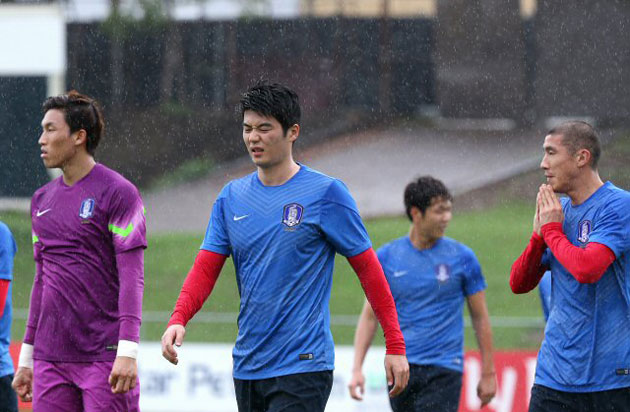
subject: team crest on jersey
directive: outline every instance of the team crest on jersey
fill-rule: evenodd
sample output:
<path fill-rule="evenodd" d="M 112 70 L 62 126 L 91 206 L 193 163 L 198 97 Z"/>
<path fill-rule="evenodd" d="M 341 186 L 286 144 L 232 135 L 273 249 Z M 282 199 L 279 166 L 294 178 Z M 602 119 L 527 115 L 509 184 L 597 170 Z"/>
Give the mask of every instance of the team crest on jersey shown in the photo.
<path fill-rule="evenodd" d="M 589 239 L 589 235 L 591 231 L 592 227 L 592 223 L 588 220 L 584 220 L 579 223 L 578 228 L 578 236 L 577 240 L 582 243 L 587 243 Z"/>
<path fill-rule="evenodd" d="M 80 209 L 79 214 L 79 218 L 80 217 L 84 219 L 87 219 L 93 216 L 95 201 L 94 199 L 89 198 L 82 201 Z"/>
<path fill-rule="evenodd" d="M 450 277 L 451 273 L 450 266 L 445 264 L 440 264 L 435 267 L 436 277 L 439 283 L 441 284 L 447 282 Z"/>
<path fill-rule="evenodd" d="M 282 223 L 288 227 L 292 228 L 298 225 L 301 221 L 303 216 L 304 208 L 300 205 L 296 203 L 291 203 L 284 206 L 283 211 L 283 218 Z"/>

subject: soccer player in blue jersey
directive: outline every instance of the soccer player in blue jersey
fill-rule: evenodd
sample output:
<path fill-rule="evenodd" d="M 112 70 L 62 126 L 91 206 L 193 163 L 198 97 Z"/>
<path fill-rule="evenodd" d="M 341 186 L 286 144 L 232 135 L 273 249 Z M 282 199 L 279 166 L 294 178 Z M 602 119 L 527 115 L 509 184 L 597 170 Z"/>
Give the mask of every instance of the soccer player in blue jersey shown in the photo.
<path fill-rule="evenodd" d="M 510 285 L 514 293 L 525 293 L 535 288 L 546 269 L 551 269 L 551 306 L 543 343 L 539 352 L 535 381 L 531 392 L 530 411 L 630 411 L 630 193 L 601 180 L 597 168 L 601 150 L 599 138 L 591 125 L 580 121 L 562 123 L 550 131 L 544 139 L 544 156 L 540 165 L 548 181 L 538 191 L 532 236 L 525 250 L 512 266 Z M 562 193 L 567 196 L 559 199 L 555 193 Z"/>
<path fill-rule="evenodd" d="M 0 411 L 5 412 L 18 412 L 17 396 L 11 385 L 14 375 L 14 366 L 9 351 L 12 314 L 12 295 L 11 290 L 13 274 L 13 269 L 14 257 L 17 251 L 16 244 L 12 234 L 7 225 L 0 221 Z"/>
<path fill-rule="evenodd" d="M 463 303 L 467 301 L 479 345 L 482 361 L 482 376 L 477 389 L 482 405 L 488 404 L 496 393 L 495 371 L 492 356 L 492 335 L 485 298 L 486 283 L 476 256 L 470 248 L 443 235 L 452 217 L 452 196 L 442 182 L 427 175 L 409 183 L 404 192 L 406 213 L 412 223 L 409 234 L 384 245 L 377 252 L 395 301 L 401 328 L 405 339 L 410 370 L 409 384 L 400 396 L 389 400 L 394 411 L 457 411 L 462 383 L 463 359 Z M 355 353 L 352 378 L 349 384 L 350 395 L 355 399 L 362 400 L 365 382 L 362 365 L 377 328 L 377 322 L 370 304 L 366 302 L 359 320 L 355 336 Z"/>
<path fill-rule="evenodd" d="M 345 255 L 355 270 L 384 330 L 387 349 L 385 365 L 388 382 L 393 385 L 390 395 L 395 397 L 407 384 L 408 372 L 404 340 L 398 324 L 394 301 L 353 199 L 344 183 L 293 161 L 292 147 L 300 132 L 300 107 L 296 93 L 283 85 L 260 82 L 243 94 L 240 101 L 244 142 L 257 170 L 252 174 L 228 183 L 216 198 L 204 241 L 193 266 L 185 281 L 162 341 L 163 356 L 174 364 L 178 362 L 175 346 L 182 345 L 186 325 L 210 294 L 227 256 L 232 255 L 240 295 L 239 332 L 233 352 L 233 374 L 238 411 L 323 411 L 331 391 L 334 350 L 330 326 L 329 302 L 335 253 Z"/>

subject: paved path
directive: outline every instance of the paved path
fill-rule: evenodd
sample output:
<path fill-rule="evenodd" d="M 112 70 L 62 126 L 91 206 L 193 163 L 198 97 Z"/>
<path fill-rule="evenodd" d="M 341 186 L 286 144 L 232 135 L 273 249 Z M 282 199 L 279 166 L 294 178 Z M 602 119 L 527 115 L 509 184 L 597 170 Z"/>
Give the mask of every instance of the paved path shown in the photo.
<path fill-rule="evenodd" d="M 455 195 L 492 183 L 537 167 L 541 159 L 543 133 L 535 131 L 482 132 L 478 131 L 439 131 L 431 129 L 414 129 L 398 128 L 381 131 L 372 131 L 344 136 L 316 148 L 296 153 L 296 160 L 325 173 L 339 178 L 347 184 L 356 201 L 363 218 L 404 213 L 402 198 L 405 185 L 415 176 L 430 174 L 443 180 Z M 143 195 L 147 211 L 148 230 L 152 233 L 169 231 L 204 232 L 206 227 L 213 202 L 224 184 L 230 180 L 244 175 L 255 170 L 249 159 L 245 158 L 220 168 L 207 178 L 188 184 Z"/>

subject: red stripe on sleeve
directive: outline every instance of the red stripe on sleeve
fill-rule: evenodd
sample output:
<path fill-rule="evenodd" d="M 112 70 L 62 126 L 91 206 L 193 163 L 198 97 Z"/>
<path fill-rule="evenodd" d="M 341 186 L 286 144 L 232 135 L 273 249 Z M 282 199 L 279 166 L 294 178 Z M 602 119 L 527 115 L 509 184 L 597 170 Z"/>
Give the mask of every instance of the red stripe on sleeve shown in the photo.
<path fill-rule="evenodd" d="M 589 243 L 585 248 L 581 248 L 572 244 L 563 232 L 561 223 L 553 222 L 542 226 L 541 230 L 545 242 L 552 252 L 554 256 L 575 279 L 581 283 L 595 283 L 600 279 L 610 265 L 616 258 L 614 252 L 604 244 L 598 243 Z"/>
<path fill-rule="evenodd" d="M 203 304 L 212 291 L 227 257 L 228 256 L 204 250 L 200 250 L 191 269 L 186 277 L 172 315 L 167 326 L 178 324 L 185 326 L 188 322 L 201 308 Z"/>
<path fill-rule="evenodd" d="M 510 286 L 514 294 L 519 294 L 526 293 L 533 289 L 537 286 L 547 268 L 541 265 L 542 256 L 546 248 L 543 238 L 534 231 L 526 248 L 520 257 L 516 260 L 512 266 L 510 276 Z"/>
<path fill-rule="evenodd" d="M 377 318 L 383 329 L 386 342 L 386 353 L 396 355 L 404 355 L 406 350 L 404 339 L 399 324 L 394 300 L 380 263 L 373 249 L 369 249 L 358 255 L 348 258 L 348 260 L 358 277 L 368 300 Z"/>

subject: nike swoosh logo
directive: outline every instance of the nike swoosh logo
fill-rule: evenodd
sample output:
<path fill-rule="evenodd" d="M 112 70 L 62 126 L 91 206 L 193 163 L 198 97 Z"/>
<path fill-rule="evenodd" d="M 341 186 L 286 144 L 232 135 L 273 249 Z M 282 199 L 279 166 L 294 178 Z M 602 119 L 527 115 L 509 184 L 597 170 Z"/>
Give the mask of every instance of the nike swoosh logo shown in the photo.
<path fill-rule="evenodd" d="M 406 271 L 395 271 L 393 274 L 394 277 L 399 277 L 404 275 L 408 273 L 408 271 L 404 270 Z"/>
<path fill-rule="evenodd" d="M 36 216 L 39 217 L 50 211 L 51 210 L 50 208 L 42 211 L 37 210 L 39 211 L 36 212 Z"/>
<path fill-rule="evenodd" d="M 249 214 L 245 215 L 239 216 L 234 215 L 233 218 L 234 221 L 238 221 L 243 219 L 249 216 Z"/>

